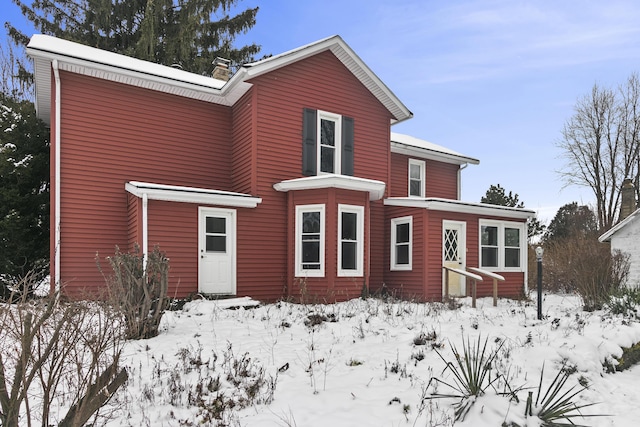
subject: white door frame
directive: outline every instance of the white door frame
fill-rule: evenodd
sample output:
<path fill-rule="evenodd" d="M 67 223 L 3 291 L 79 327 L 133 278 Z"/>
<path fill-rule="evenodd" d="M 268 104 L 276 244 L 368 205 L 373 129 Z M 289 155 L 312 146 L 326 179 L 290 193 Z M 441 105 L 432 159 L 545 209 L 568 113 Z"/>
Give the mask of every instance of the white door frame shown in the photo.
<path fill-rule="evenodd" d="M 236 286 L 237 282 L 236 271 L 236 263 L 237 259 L 236 252 L 237 243 L 236 222 L 236 209 L 231 209 L 204 207 L 200 206 L 198 209 L 198 292 L 212 293 L 213 294 L 236 295 Z M 205 230 L 205 223 L 204 218 L 210 216 L 218 216 L 227 218 L 226 241 L 226 245 L 227 253 L 230 258 L 229 273 L 231 282 L 227 289 L 217 292 L 209 292 L 203 290 L 205 268 L 203 267 L 204 253 L 206 247 Z"/>
<path fill-rule="evenodd" d="M 467 253 L 466 240 L 466 228 L 467 224 L 465 221 L 443 220 L 442 234 L 441 238 L 442 246 L 442 256 L 441 258 L 444 266 L 445 260 L 445 238 L 446 230 L 455 228 L 459 229 L 458 238 L 458 268 L 465 271 L 466 265 L 466 257 Z M 461 296 L 466 295 L 466 282 L 465 277 L 458 274 L 460 282 L 460 292 Z M 443 268 L 442 277 L 442 290 L 443 296 L 445 289 L 445 271 Z M 451 296 L 451 283 L 449 283 L 449 290 Z"/>

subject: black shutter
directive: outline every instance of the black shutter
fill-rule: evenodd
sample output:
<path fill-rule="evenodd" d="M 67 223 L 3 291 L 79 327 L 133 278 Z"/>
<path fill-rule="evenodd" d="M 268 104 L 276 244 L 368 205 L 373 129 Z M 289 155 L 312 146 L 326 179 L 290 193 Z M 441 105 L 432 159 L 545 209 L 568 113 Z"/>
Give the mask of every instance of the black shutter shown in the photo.
<path fill-rule="evenodd" d="M 317 175 L 317 148 L 316 144 L 317 132 L 317 111 L 312 109 L 305 108 L 303 114 L 303 130 L 302 153 L 302 174 L 305 176 L 313 176 Z"/>
<path fill-rule="evenodd" d="M 349 117 L 342 117 L 342 128 L 341 161 L 341 173 L 344 175 L 348 175 L 353 176 L 354 172 L 354 119 Z"/>

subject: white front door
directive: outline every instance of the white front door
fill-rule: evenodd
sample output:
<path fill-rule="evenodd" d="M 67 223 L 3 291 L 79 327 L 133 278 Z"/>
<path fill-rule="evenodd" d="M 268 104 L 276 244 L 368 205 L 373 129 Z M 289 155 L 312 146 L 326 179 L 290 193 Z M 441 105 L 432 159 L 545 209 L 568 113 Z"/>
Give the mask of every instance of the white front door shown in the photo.
<path fill-rule="evenodd" d="M 199 292 L 206 294 L 227 294 L 234 295 L 236 291 L 236 261 L 235 257 L 236 237 L 236 211 L 231 209 L 222 209 L 199 207 Z"/>
<path fill-rule="evenodd" d="M 466 244 L 465 240 L 466 228 L 466 223 L 457 221 L 445 221 L 443 223 L 443 235 L 442 239 L 443 245 L 443 266 L 453 268 L 464 270 L 466 266 L 464 257 L 466 252 Z M 464 276 L 453 272 L 447 272 L 449 276 L 449 296 L 464 296 L 466 293 Z M 445 277 L 443 277 L 443 293 L 444 291 L 444 283 Z"/>

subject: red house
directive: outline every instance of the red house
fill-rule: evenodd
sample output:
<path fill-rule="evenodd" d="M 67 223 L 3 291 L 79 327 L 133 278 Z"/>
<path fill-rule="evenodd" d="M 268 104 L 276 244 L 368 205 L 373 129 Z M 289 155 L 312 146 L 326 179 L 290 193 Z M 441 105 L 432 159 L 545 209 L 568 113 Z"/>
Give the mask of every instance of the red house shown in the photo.
<path fill-rule="evenodd" d="M 460 173 L 468 164 L 479 164 L 478 160 L 421 140 L 390 132 L 393 124 L 413 117 L 410 111 L 337 35 L 240 68 L 229 80 L 202 76 L 42 35 L 33 36 L 27 50 L 34 61 L 38 115 L 51 125 L 51 287 L 59 286 L 68 294 L 77 295 L 105 284 L 95 264 L 96 253 L 103 257 L 112 254 L 115 246 L 131 249 L 137 242 L 145 254 L 156 245 L 166 252 L 171 264 L 171 296 L 184 297 L 191 294 L 248 295 L 264 301 L 305 294 L 332 302 L 358 296 L 365 287 L 373 291 L 384 288 L 424 300 L 440 300 L 443 295 L 443 266 L 477 267 L 503 275 L 500 295 L 515 296 L 522 292 L 527 277 L 526 220 L 534 215 L 533 211 L 459 201 Z M 455 296 L 468 293 L 463 276 L 452 275 L 450 289 Z M 480 284 L 478 294 L 491 294 L 491 284 Z"/>

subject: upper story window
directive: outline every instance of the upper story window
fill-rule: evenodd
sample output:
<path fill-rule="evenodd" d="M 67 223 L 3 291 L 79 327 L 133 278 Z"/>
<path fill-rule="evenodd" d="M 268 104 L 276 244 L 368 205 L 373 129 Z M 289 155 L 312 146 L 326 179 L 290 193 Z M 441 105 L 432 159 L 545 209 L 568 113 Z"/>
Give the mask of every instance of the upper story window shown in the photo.
<path fill-rule="evenodd" d="M 425 162 L 421 160 L 413 159 L 409 159 L 408 170 L 408 193 L 410 197 L 425 197 Z"/>
<path fill-rule="evenodd" d="M 391 220 L 391 237 L 390 260 L 390 270 L 412 270 L 412 217 L 410 216 L 405 217 L 395 218 Z"/>
<path fill-rule="evenodd" d="M 322 173 L 340 173 L 341 165 L 340 161 L 341 147 L 341 116 L 325 112 L 318 111 L 318 132 L 317 141 L 319 141 L 317 159 L 317 169 Z"/>
<path fill-rule="evenodd" d="M 339 115 L 334 113 L 304 108 L 303 113 L 303 136 L 302 159 L 302 173 L 306 176 L 313 176 L 324 173 L 329 173 L 347 175 L 353 175 L 354 131 L 354 122 L 353 118 Z"/>
<path fill-rule="evenodd" d="M 522 223 L 480 220 L 480 267 L 495 270 L 503 270 L 522 271 L 524 263 L 523 256 L 526 252 L 526 232 L 525 225 Z"/>
<path fill-rule="evenodd" d="M 295 243 L 295 275 L 301 277 L 305 276 L 312 277 L 324 277 L 325 215 L 325 205 L 320 204 L 318 205 L 304 205 L 296 206 Z"/>
<path fill-rule="evenodd" d="M 338 209 L 338 276 L 363 276 L 364 229 L 364 207 L 339 204 Z"/>

